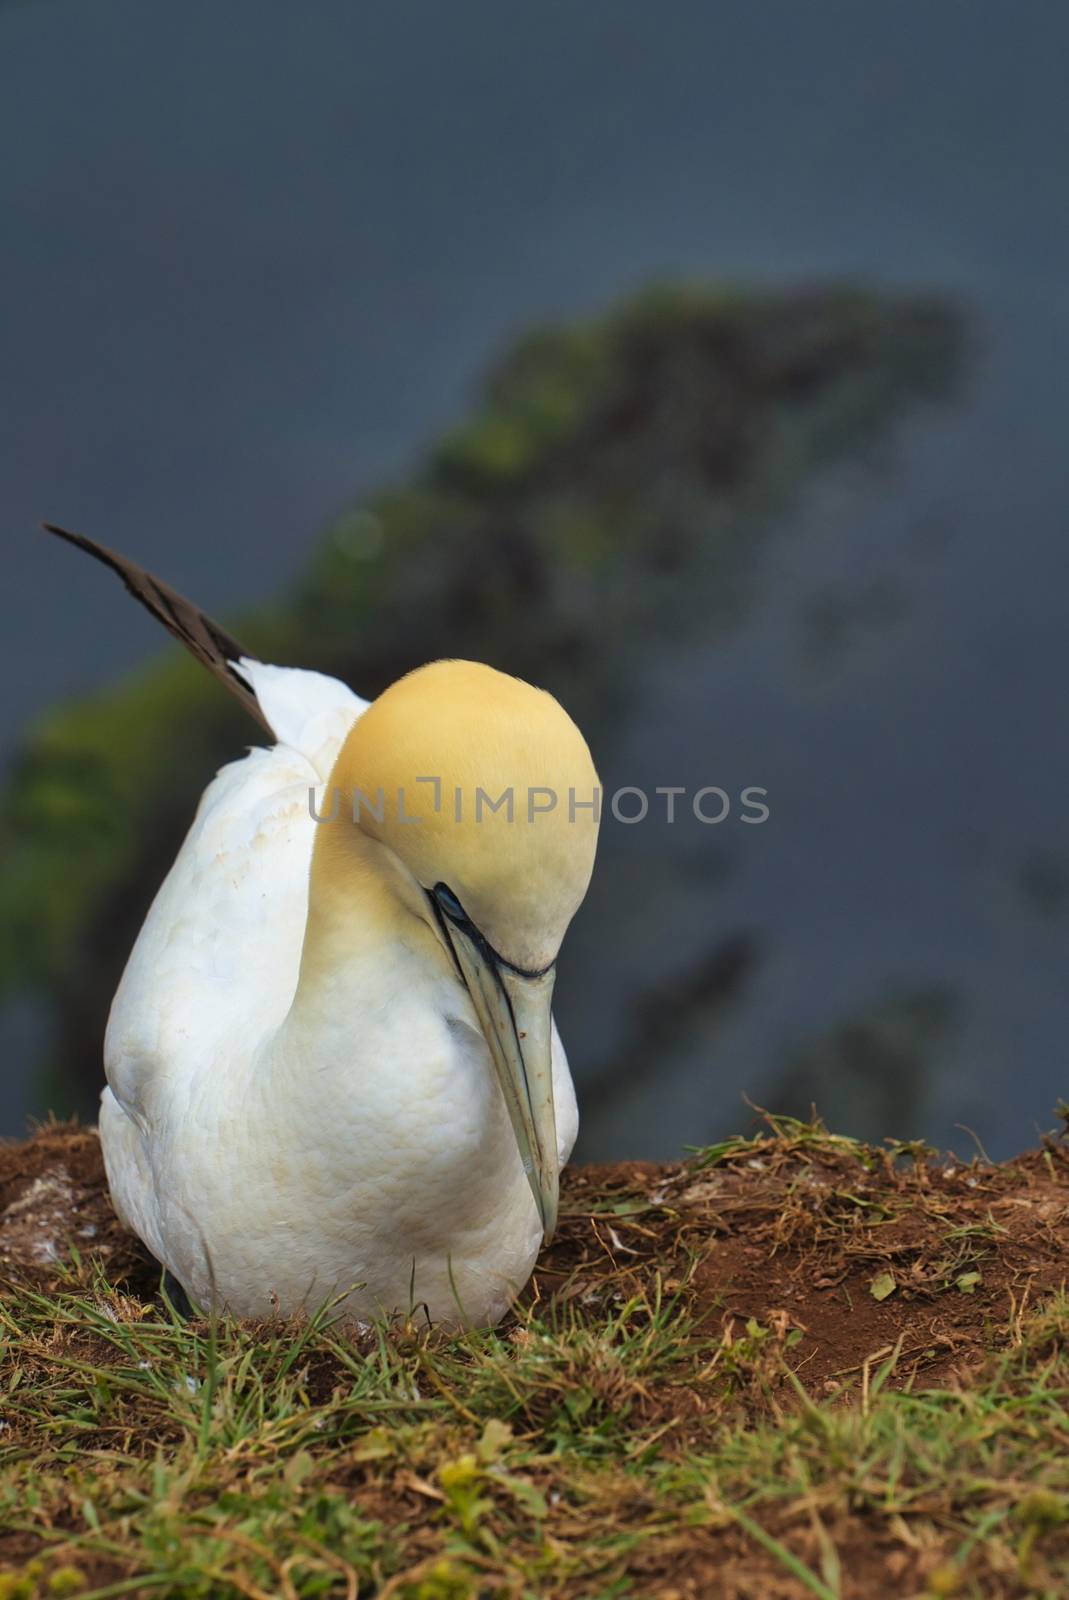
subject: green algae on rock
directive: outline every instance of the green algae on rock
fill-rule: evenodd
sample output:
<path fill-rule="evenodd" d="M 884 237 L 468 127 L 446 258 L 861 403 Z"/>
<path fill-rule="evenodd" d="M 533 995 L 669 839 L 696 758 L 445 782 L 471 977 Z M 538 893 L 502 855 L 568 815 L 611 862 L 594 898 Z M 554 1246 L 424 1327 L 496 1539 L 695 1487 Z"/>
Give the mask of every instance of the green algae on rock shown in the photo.
<path fill-rule="evenodd" d="M 965 328 L 959 311 L 940 297 L 867 292 L 853 286 L 777 291 L 694 287 L 649 291 L 602 319 L 528 334 L 490 374 L 475 414 L 440 441 L 410 481 L 347 508 L 323 534 L 290 594 L 234 622 L 237 635 L 260 655 L 336 673 L 370 696 L 406 669 L 437 656 L 473 655 L 536 680 L 563 698 L 597 742 L 619 723 L 647 651 L 664 638 L 736 626 L 755 606 L 764 557 L 800 487 L 822 466 L 860 453 L 920 406 L 954 398 L 964 364 Z M 174 654 L 99 694 L 60 707 L 39 721 L 19 751 L 0 812 L 0 991 L 33 985 L 50 995 L 62 1023 L 61 1054 L 80 1074 L 95 1075 L 106 1006 L 152 890 L 166 869 L 209 772 L 242 749 L 250 727 L 193 665 Z"/>

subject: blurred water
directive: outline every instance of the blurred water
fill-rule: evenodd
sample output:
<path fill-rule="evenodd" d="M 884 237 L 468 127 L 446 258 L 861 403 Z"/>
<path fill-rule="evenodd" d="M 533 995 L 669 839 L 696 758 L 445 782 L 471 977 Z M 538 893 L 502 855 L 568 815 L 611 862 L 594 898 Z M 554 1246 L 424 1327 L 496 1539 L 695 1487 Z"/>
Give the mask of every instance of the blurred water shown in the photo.
<path fill-rule="evenodd" d="M 744 781 L 770 781 L 777 809 L 715 889 L 716 916 L 758 932 L 766 955 L 743 1004 L 725 1017 L 715 1064 L 680 1049 L 660 1081 L 586 1112 L 590 1152 L 667 1150 L 732 1109 L 740 1082 L 758 1096 L 784 1048 L 900 983 L 939 981 L 963 996 L 959 1022 L 933 1056 L 924 1130 L 943 1139 L 963 1119 L 1003 1152 L 1026 1141 L 1063 1084 L 1065 926 L 1024 903 L 1017 873 L 1031 851 L 1069 851 L 1064 814 L 1065 559 L 1069 109 L 1062 82 L 1069 15 L 1060 8 L 813 5 L 588 0 L 585 5 L 415 1 L 371 13 L 338 0 L 145 7 L 134 0 L 44 1 L 0 11 L 0 212 L 8 222 L 0 264 L 1 528 L 9 598 L 0 646 L 0 752 L 40 706 L 120 671 L 159 648 L 150 623 L 30 530 L 45 514 L 137 553 L 217 613 L 260 599 L 297 567 L 312 532 L 347 497 L 398 472 L 463 405 L 475 373 L 508 335 L 533 319 L 598 308 L 652 275 L 677 272 L 774 280 L 844 274 L 957 292 L 981 321 L 985 357 L 961 414 L 912 435 L 887 482 L 829 484 L 778 548 L 758 624 L 730 647 L 663 661 L 629 749 L 611 754 L 627 775 L 672 762 L 704 776 L 707 749 Z M 575 1053 L 596 1067 L 631 1024 L 617 1004 L 598 1007 L 597 903 L 577 927 L 561 1002 Z M 639 829 L 610 841 L 594 893 L 627 912 L 629 872 L 658 836 Z M 4 1024 L 0 1123 L 18 1125 L 27 1019 Z M 876 616 L 829 666 L 827 585 Z"/>

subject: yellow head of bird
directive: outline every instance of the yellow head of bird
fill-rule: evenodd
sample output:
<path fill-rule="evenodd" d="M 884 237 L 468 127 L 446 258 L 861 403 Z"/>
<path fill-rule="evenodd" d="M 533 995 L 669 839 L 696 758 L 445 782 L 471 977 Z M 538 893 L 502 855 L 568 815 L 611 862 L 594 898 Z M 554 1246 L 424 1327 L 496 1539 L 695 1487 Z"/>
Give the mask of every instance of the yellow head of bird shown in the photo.
<path fill-rule="evenodd" d="M 479 663 L 448 659 L 417 669 L 388 688 L 355 724 L 330 781 L 341 794 L 341 816 L 357 815 L 359 828 L 390 849 L 425 890 L 446 889 L 490 945 L 512 966 L 539 972 L 555 960 L 563 935 L 586 891 L 593 867 L 600 809 L 599 779 L 583 735 L 553 696 L 518 679 Z"/>

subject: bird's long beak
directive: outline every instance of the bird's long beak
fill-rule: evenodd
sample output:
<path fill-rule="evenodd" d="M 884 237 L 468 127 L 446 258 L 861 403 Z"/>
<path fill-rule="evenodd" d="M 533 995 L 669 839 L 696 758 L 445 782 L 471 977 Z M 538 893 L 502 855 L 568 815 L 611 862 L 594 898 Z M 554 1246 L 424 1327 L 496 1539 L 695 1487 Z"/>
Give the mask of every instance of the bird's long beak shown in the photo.
<path fill-rule="evenodd" d="M 556 970 L 552 968 L 535 976 L 521 974 L 494 958 L 493 953 L 456 923 L 450 922 L 447 931 L 490 1051 L 505 1100 L 525 1171 L 540 1214 L 545 1242 L 550 1242 L 556 1226 L 559 1198 L 559 1167 L 551 1061 L 551 1002 Z"/>

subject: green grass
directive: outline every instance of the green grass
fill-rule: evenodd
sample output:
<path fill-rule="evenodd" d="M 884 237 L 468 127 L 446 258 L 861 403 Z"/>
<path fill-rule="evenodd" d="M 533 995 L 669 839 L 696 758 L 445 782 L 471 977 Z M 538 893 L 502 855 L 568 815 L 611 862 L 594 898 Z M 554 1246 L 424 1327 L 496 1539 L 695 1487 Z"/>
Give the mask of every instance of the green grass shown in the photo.
<path fill-rule="evenodd" d="M 791 1334 L 752 1322 L 737 1337 L 719 1316 L 695 1314 L 686 1264 L 676 1293 L 665 1292 L 657 1273 L 615 1272 L 590 1289 L 575 1275 L 500 1330 L 448 1337 L 414 1325 L 375 1329 L 353 1340 L 323 1312 L 300 1328 L 182 1320 L 163 1303 L 126 1296 L 106 1281 L 98 1262 L 74 1260 L 46 1291 L 11 1281 L 1 1295 L 0 1600 L 38 1596 L 394 1596 L 401 1600 L 468 1600 L 472 1597 L 755 1595 L 1064 1595 L 1069 1584 L 1069 1300 L 1059 1293 L 987 1330 L 988 1349 L 965 1384 L 900 1388 L 899 1351 L 865 1369 L 849 1395 L 813 1396 L 789 1367 Z M 592 1207 L 595 1227 L 614 1211 Z"/>

